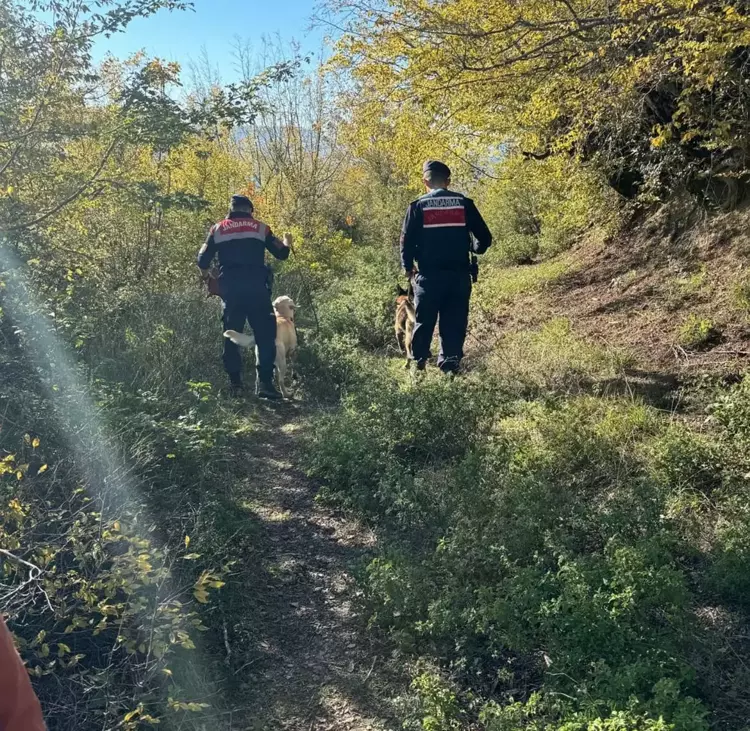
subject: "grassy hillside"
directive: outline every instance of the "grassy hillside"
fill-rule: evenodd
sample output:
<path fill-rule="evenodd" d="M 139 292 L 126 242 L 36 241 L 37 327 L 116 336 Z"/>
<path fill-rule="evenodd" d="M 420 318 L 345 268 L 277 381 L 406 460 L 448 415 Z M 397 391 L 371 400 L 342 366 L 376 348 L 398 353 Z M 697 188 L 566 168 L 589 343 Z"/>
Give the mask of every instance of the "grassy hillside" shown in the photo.
<path fill-rule="evenodd" d="M 745 212 L 687 221 L 665 208 L 638 218 L 609 240 L 588 240 L 543 263 L 507 268 L 488 255 L 475 296 L 469 349 L 470 373 L 451 383 L 434 374 L 416 386 L 376 356 L 360 357 L 340 411 L 324 418 L 309 447 L 313 473 L 324 481 L 323 498 L 363 516 L 378 534 L 378 555 L 363 572 L 364 602 L 373 624 L 426 664 L 415 679 L 424 728 L 549 729 L 745 729 L 746 542 L 747 452 L 746 312 L 742 298 Z M 345 351 L 334 360 L 336 367 L 351 356 Z"/>
<path fill-rule="evenodd" d="M 750 431 L 748 222 L 748 10 L 744 2 L 670 0 L 494 2 L 329 2 L 324 9 L 342 33 L 330 63 L 316 65 L 293 48 L 267 47 L 254 72 L 251 54 L 240 48 L 241 79 L 229 85 L 145 55 L 93 64 L 92 44 L 161 9 L 184 10 L 190 2 L 123 0 L 22 3 L 0 1 L 0 602 L 52 730 L 226 729 L 494 731 L 747 731 L 750 636 Z M 442 158 L 453 167 L 453 186 L 473 196 L 496 234 L 473 297 L 465 376 L 446 381 L 433 368 L 416 384 L 405 371 L 393 334 L 399 228 L 406 205 L 421 192 L 420 169 L 425 158 Z M 274 407 L 228 397 L 221 361 L 221 305 L 200 289 L 194 257 L 233 193 L 252 196 L 259 218 L 296 236 L 291 259 L 274 265 L 275 292 L 296 298 L 300 344 L 295 400 Z"/>

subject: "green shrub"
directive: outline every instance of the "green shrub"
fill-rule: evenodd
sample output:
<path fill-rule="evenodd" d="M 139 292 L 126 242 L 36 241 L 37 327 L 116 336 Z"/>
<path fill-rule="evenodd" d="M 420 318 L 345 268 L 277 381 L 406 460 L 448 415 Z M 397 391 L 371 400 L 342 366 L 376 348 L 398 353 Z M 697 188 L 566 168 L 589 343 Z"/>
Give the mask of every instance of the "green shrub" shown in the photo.
<path fill-rule="evenodd" d="M 535 691 L 527 702 L 514 702 L 504 706 L 494 703 L 487 704 L 482 710 L 480 718 L 487 731 L 515 731 L 522 728 L 531 731 L 704 731 L 708 728 L 705 710 L 696 702 L 689 699 L 681 703 L 677 713 L 673 714 L 674 721 L 668 722 L 660 715 L 651 715 L 643 705 L 634 700 L 629 703 L 627 710 L 619 710 L 602 715 L 595 709 L 583 712 L 572 711 L 570 702 L 562 697 Z M 657 684 L 659 694 L 673 692 L 673 685 L 668 682 Z"/>
<path fill-rule="evenodd" d="M 0 459 L 0 549 L 6 552 L 0 563 L 0 608 L 12 614 L 11 625 L 43 705 L 59 728 L 91 729 L 114 725 L 133 730 L 141 723 L 171 723 L 171 715 L 202 710 L 206 704 L 190 702 L 181 686 L 186 680 L 187 653 L 195 652 L 198 634 L 205 629 L 197 609 L 222 582 L 220 576 L 210 571 L 192 571 L 187 540 L 176 550 L 161 548 L 140 533 L 133 517 L 121 509 L 119 519 L 100 512 L 111 496 L 90 497 L 84 487 L 72 488 L 59 481 L 67 462 L 43 441 L 28 439 L 15 455 Z M 173 584 L 178 575 L 189 583 L 181 591 Z M 69 723 L 51 709 L 69 709 Z"/>
<path fill-rule="evenodd" d="M 721 486 L 725 459 L 724 453 L 716 439 L 696 433 L 683 426 L 675 425 L 662 436 L 649 445 L 648 461 L 654 476 L 663 487 L 676 494 L 680 494 L 687 490 L 709 495 Z"/>
<path fill-rule="evenodd" d="M 657 719 L 664 717 L 664 728 L 705 730 L 705 710 L 694 697 L 697 679 L 690 663 L 688 648 L 692 619 L 690 583 L 680 562 L 680 541 L 664 518 L 673 483 L 689 481 L 692 467 L 706 462 L 701 452 L 659 442 L 660 426 L 653 412 L 641 406 L 586 398 L 556 405 L 528 404 L 481 420 L 480 438 L 457 432 L 448 415 L 464 420 L 474 411 L 458 413 L 455 401 L 445 408 L 431 398 L 466 397 L 464 392 L 440 392 L 456 387 L 439 381 L 391 395 L 381 388 L 365 402 L 349 401 L 312 444 L 315 470 L 332 492 L 376 521 L 382 536 L 380 554 L 365 572 L 365 599 L 373 622 L 390 631 L 406 648 L 448 659 L 482 684 L 503 668 L 513 676 L 513 686 L 544 684 L 545 691 L 570 700 L 532 729 L 659 728 Z M 449 728 L 456 711 L 449 693 L 447 705 L 439 703 L 426 715 L 437 728 Z M 493 728 L 517 728 L 503 717 L 505 701 L 492 719 Z M 661 455 L 654 472 L 647 464 L 652 452 Z M 433 429 L 424 435 L 415 434 L 419 426 Z M 415 442 L 404 439 L 411 424 Z M 708 477 L 697 474 L 693 489 Z M 450 449 L 460 439 L 463 449 Z"/>
<path fill-rule="evenodd" d="M 619 206 L 615 194 L 595 172 L 574 161 L 555 156 L 542 161 L 527 160 L 514 152 L 504 159 L 497 168 L 497 178 L 486 185 L 479 202 L 495 238 L 496 253 L 504 264 L 530 263 L 531 260 L 553 256 L 567 249 L 586 231 L 595 225 L 605 230 L 614 230 L 617 224 Z"/>
<path fill-rule="evenodd" d="M 3 415 L 0 433 L 0 549 L 8 553 L 0 556 L 0 609 L 8 616 L 52 727 L 63 729 L 139 728 L 155 722 L 164 728 L 200 726 L 211 662 L 199 649 L 207 612 L 229 561 L 217 519 L 219 497 L 206 487 L 218 484 L 216 450 L 227 449 L 228 436 L 240 426 L 203 381 L 177 385 L 180 370 L 170 376 L 166 364 L 172 347 L 169 335 L 138 346 L 141 357 L 162 368 L 157 379 L 141 378 L 153 391 L 101 380 L 78 381 L 83 372 L 74 362 L 65 363 L 63 347 L 52 362 L 34 370 L 27 358 L 39 347 L 33 331 L 25 333 L 24 350 L 6 327 L 0 368 L 14 377 L 0 380 L 0 400 Z M 102 364 L 117 375 L 131 374 L 133 351 L 112 332 L 112 340 L 127 353 L 120 363 Z"/>
<path fill-rule="evenodd" d="M 402 469 L 408 472 L 446 463 L 462 456 L 483 438 L 484 432 L 492 422 L 498 397 L 478 382 L 467 380 L 453 380 L 434 374 L 418 385 L 392 379 L 386 372 L 369 372 L 357 389 L 346 396 L 340 411 L 324 419 L 317 429 L 310 445 L 311 474 L 324 478 L 329 490 L 350 503 L 361 506 L 388 499 L 387 476 Z"/>
<path fill-rule="evenodd" d="M 422 672 L 413 680 L 413 688 L 417 692 L 420 703 L 421 725 L 424 731 L 460 731 L 464 726 L 462 722 L 462 712 L 455 690 L 438 675 L 433 672 Z"/>
<path fill-rule="evenodd" d="M 380 248 L 358 248 L 351 254 L 348 276 L 339 278 L 326 289 L 325 296 L 320 299 L 319 312 L 321 332 L 324 337 L 341 337 L 353 339 L 356 345 L 370 351 L 379 351 L 396 345 L 393 328 L 397 290 L 398 272 L 392 252 Z"/>
<path fill-rule="evenodd" d="M 382 359 L 371 357 L 358 347 L 358 341 L 354 335 L 336 335 L 329 338 L 312 338 L 306 341 L 298 354 L 296 364 L 302 375 L 304 387 L 309 396 L 326 401 L 335 402 L 370 379 L 378 379 L 383 371 Z"/>
<path fill-rule="evenodd" d="M 678 344 L 685 348 L 696 350 L 707 348 L 717 343 L 721 337 L 721 333 L 715 325 L 712 320 L 691 314 L 687 319 L 680 327 L 677 334 Z"/>

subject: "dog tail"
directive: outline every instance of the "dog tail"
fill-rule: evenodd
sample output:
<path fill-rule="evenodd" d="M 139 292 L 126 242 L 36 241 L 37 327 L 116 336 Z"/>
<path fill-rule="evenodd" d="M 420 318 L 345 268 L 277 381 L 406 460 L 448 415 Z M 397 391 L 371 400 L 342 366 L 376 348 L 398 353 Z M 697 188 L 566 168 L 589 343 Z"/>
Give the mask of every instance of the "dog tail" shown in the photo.
<path fill-rule="evenodd" d="M 223 335 L 237 345 L 242 347 L 249 348 L 255 345 L 255 340 L 252 336 L 232 330 L 226 330 Z"/>

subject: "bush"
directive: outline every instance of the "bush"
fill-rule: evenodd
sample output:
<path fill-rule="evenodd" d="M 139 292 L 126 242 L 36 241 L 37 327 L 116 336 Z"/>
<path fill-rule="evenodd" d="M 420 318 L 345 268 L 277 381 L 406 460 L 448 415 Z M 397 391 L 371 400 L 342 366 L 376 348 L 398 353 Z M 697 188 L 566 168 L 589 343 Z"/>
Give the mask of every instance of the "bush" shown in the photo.
<path fill-rule="evenodd" d="M 344 398 L 341 410 L 323 420 L 309 445 L 311 474 L 325 478 L 328 491 L 349 504 L 367 510 L 385 506 L 393 499 L 388 478 L 402 469 L 407 472 L 443 464 L 463 455 L 481 440 L 493 417 L 498 397 L 488 388 L 469 380 L 452 381 L 434 373 L 420 386 L 394 380 L 386 370 L 377 371 L 373 369 L 359 382 L 359 387 Z"/>
<path fill-rule="evenodd" d="M 520 728 L 537 731 L 703 731 L 708 728 L 705 718 L 705 711 L 695 702 L 685 702 L 674 716 L 675 722 L 667 723 L 662 716 L 651 715 L 634 701 L 629 704 L 630 708 L 602 716 L 595 709 L 585 712 L 571 712 L 569 702 L 562 698 L 535 691 L 527 702 L 515 702 L 503 707 L 494 703 L 487 704 L 482 710 L 481 719 L 487 731 L 515 731 Z M 673 686 L 668 682 L 660 685 L 659 691 L 675 693 Z"/>
<path fill-rule="evenodd" d="M 337 336 L 352 338 L 356 345 L 370 351 L 381 351 L 389 347 L 396 347 L 393 329 L 398 278 L 398 272 L 389 253 L 370 249 L 359 249 L 351 259 L 351 269 L 347 277 L 339 279 L 329 288 L 321 301 L 319 314 L 322 335 L 329 338 Z"/>
<path fill-rule="evenodd" d="M 206 616 L 203 607 L 221 587 L 229 558 L 218 546 L 222 535 L 215 527 L 201 536 L 193 510 L 204 525 L 211 522 L 216 497 L 201 498 L 217 469 L 207 457 L 235 426 L 211 395 L 209 384 L 183 384 L 178 394 L 175 374 L 169 375 L 159 352 L 170 345 L 159 341 L 146 345 L 140 355 L 156 355 L 153 364 L 163 363 L 167 383 L 151 382 L 155 391 L 133 391 L 119 384 L 78 381 L 82 372 L 61 347 L 35 370 L 26 358 L 46 344 L 31 328 L 23 334 L 25 348 L 5 325 L 0 335 L 8 346 L 2 353 L 0 369 L 13 377 L 0 379 L 0 403 L 3 415 L 0 434 L 0 604 L 17 639 L 52 728 L 82 730 L 106 727 L 132 729 L 157 722 L 164 728 L 199 726 L 207 688 L 208 664 L 198 650 Z M 133 361 L 111 364 L 121 376 Z"/>
<path fill-rule="evenodd" d="M 143 533 L 130 510 L 118 504 L 118 482 L 128 476 L 110 475 L 108 488 L 98 493 L 77 470 L 54 443 L 29 437 L 14 452 L 0 459 L 0 577 L 0 608 L 12 615 L 10 624 L 43 705 L 56 729 L 90 729 L 116 725 L 129 730 L 161 721 L 167 728 L 173 723 L 188 723 L 183 714 L 203 710 L 205 704 L 192 702 L 186 689 L 191 661 L 187 655 L 195 651 L 199 633 L 205 629 L 197 608 L 209 600 L 209 593 L 223 585 L 219 575 L 199 569 L 186 540 L 178 549 L 161 548 Z"/>
<path fill-rule="evenodd" d="M 542 161 L 526 160 L 519 154 L 513 153 L 503 160 L 497 168 L 497 179 L 487 185 L 479 202 L 495 238 L 495 248 L 503 264 L 527 264 L 538 258 L 547 258 L 566 250 L 586 231 L 595 225 L 607 231 L 616 227 L 618 218 L 618 204 L 615 194 L 596 173 L 574 161 L 555 156 Z"/>
<path fill-rule="evenodd" d="M 685 348 L 696 350 L 708 348 L 717 343 L 721 338 L 721 333 L 712 320 L 692 314 L 687 319 L 680 327 L 677 334 L 678 344 Z"/>
<path fill-rule="evenodd" d="M 750 375 L 746 375 L 740 383 L 735 385 L 726 392 L 718 392 L 710 410 L 713 416 L 723 429 L 730 440 L 743 450 L 750 445 Z"/>
<path fill-rule="evenodd" d="M 362 402 L 352 396 L 341 413 L 331 418 L 312 444 L 314 469 L 332 494 L 366 514 L 380 529 L 382 547 L 365 574 L 365 598 L 373 622 L 388 630 L 408 649 L 441 658 L 485 695 L 493 687 L 501 699 L 484 711 L 485 723 L 496 729 L 525 727 L 543 729 L 706 729 L 706 710 L 696 698 L 699 681 L 690 662 L 690 639 L 693 625 L 691 583 L 681 563 L 682 544 L 674 525 L 664 520 L 673 489 L 713 489 L 708 472 L 691 474 L 696 467 L 710 468 L 716 455 L 674 435 L 664 438 L 655 413 L 638 405 L 583 398 L 560 404 L 510 406 L 509 402 L 466 399 L 474 385 L 427 382 L 421 387 L 384 390 L 382 385 Z M 427 694 L 424 728 L 452 728 L 458 713 L 453 694 L 423 679 L 421 690 Z M 512 688 L 544 687 L 544 702 L 530 698 L 515 706 Z M 462 424 L 467 419 L 476 425 L 463 433 L 450 419 Z"/>

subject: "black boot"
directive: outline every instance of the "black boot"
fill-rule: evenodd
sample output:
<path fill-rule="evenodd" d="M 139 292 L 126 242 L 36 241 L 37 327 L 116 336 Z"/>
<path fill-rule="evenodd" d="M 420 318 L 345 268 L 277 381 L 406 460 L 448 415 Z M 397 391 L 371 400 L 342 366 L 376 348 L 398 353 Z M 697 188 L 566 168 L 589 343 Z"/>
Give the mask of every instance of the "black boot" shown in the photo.
<path fill-rule="evenodd" d="M 448 357 L 439 366 L 443 374 L 451 376 L 457 375 L 460 373 L 461 361 L 459 357 Z"/>
<path fill-rule="evenodd" d="M 256 385 L 256 395 L 262 399 L 275 401 L 283 399 L 282 395 L 278 390 L 272 380 L 259 378 Z"/>
<path fill-rule="evenodd" d="M 241 375 L 237 373 L 229 374 L 230 382 L 230 395 L 233 397 L 241 397 L 245 391 L 244 386 L 241 379 Z"/>

